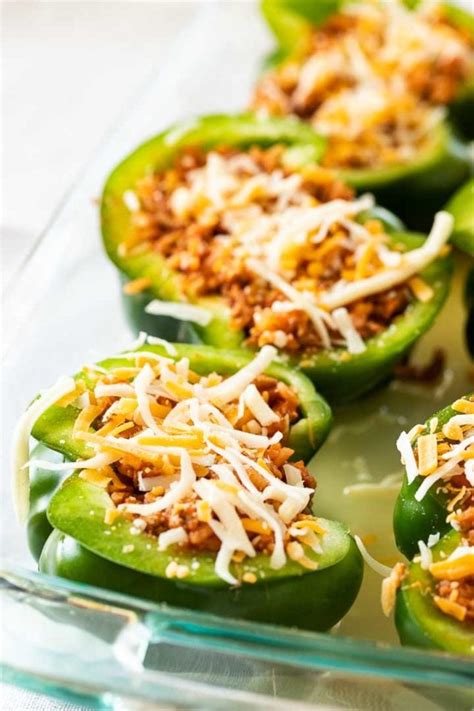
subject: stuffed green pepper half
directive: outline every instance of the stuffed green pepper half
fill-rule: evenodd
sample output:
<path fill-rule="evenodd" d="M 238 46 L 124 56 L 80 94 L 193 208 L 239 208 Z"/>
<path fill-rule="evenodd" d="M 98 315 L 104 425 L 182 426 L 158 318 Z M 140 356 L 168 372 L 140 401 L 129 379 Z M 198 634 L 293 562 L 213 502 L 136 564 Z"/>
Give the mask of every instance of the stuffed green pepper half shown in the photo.
<path fill-rule="evenodd" d="M 410 226 L 425 227 L 426 221 L 467 176 L 468 152 L 456 138 L 450 127 L 449 112 L 472 137 L 474 121 L 474 18 L 468 13 L 443 3 L 365 2 L 308 2 L 304 0 L 263 0 L 262 10 L 280 45 L 256 86 L 251 108 L 264 115 L 295 116 L 305 121 L 329 141 L 322 164 L 339 170 L 346 181 L 359 190 L 371 190 L 380 202 L 400 214 Z"/>
<path fill-rule="evenodd" d="M 314 516 L 310 507 L 316 484 L 305 464 L 326 436 L 332 418 L 328 407 L 306 377 L 279 364 L 276 349 L 267 345 L 255 355 L 220 351 L 207 347 L 164 343 L 117 355 L 84 369 L 73 378 L 63 378 L 29 407 L 18 427 L 16 442 L 17 495 L 19 512 L 27 519 L 40 571 L 150 599 L 227 616 L 321 630 L 329 629 L 347 612 L 358 593 L 362 574 L 361 556 L 344 525 Z M 28 463 L 23 464 L 30 432 L 46 451 L 34 451 Z M 53 450 L 64 456 L 63 463 L 54 460 Z"/>
<path fill-rule="evenodd" d="M 447 534 L 434 546 L 423 551 L 406 569 L 402 575 L 396 596 L 395 613 L 395 621 L 402 644 L 423 648 L 433 648 L 461 655 L 474 656 L 474 531 L 471 527 L 471 533 L 452 531 Z"/>
<path fill-rule="evenodd" d="M 406 469 L 406 475 L 394 510 L 394 529 L 397 545 L 401 552 L 410 559 L 419 551 L 419 547 L 425 548 L 429 537 L 443 535 L 452 528 L 463 531 L 474 528 L 474 396 L 468 394 L 434 415 L 425 425 L 416 425 L 409 433 L 403 432 L 399 437 L 397 445 Z"/>
<path fill-rule="evenodd" d="M 106 183 L 102 199 L 102 230 L 105 249 L 125 280 L 126 307 L 136 329 L 171 339 L 197 341 L 223 348 L 277 346 L 293 367 L 300 367 L 328 399 L 346 401 L 365 392 L 390 375 L 394 366 L 433 322 L 448 293 L 451 267 L 447 244 L 452 225 L 452 216 L 440 212 L 429 236 L 406 232 L 395 216 L 375 206 L 370 194 L 355 198 L 353 192 L 330 171 L 314 163 L 320 145 L 308 142 L 295 122 L 234 117 L 206 117 L 189 126 L 171 129 L 138 148 L 116 168 Z"/>

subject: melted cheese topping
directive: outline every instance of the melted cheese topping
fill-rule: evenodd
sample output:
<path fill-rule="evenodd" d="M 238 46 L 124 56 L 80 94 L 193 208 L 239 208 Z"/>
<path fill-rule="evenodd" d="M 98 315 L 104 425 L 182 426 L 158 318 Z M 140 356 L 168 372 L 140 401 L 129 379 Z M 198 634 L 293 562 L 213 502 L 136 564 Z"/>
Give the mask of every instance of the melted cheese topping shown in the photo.
<path fill-rule="evenodd" d="M 20 522 L 24 522 L 28 516 L 29 506 L 29 441 L 34 424 L 44 412 L 67 395 L 71 393 L 76 393 L 76 383 L 72 378 L 63 377 L 49 390 L 45 392 L 29 406 L 18 422 L 13 436 L 12 451 L 12 461 L 14 476 L 14 499 L 17 515 Z"/>

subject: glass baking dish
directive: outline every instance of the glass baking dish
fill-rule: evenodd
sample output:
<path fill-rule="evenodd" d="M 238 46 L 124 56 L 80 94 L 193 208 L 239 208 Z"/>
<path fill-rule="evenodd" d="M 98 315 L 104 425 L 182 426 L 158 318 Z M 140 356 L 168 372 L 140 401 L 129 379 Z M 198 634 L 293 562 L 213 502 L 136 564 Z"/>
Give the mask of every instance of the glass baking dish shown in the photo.
<path fill-rule="evenodd" d="M 367 568 L 362 591 L 352 610 L 331 634 L 325 635 L 213 617 L 189 610 L 175 609 L 40 575 L 27 552 L 24 533 L 14 519 L 7 475 L 1 479 L 4 571 L 0 579 L 3 633 L 2 666 L 5 680 L 100 708 L 148 708 L 151 701 L 169 708 L 359 708 L 468 709 L 473 705 L 471 661 L 445 654 L 401 649 L 392 622 L 383 617 L 380 606 L 380 577 Z M 5 291 L 3 349 L 3 472 L 9 472 L 8 447 L 15 421 L 34 394 L 63 374 L 128 346 L 133 339 L 121 314 L 119 283 L 101 248 L 96 201 L 107 173 L 133 146 L 171 123 L 203 113 L 238 110 L 246 104 L 255 75 L 271 41 L 254 5 L 246 2 L 208 3 L 178 38 L 166 63 L 146 81 L 145 88 L 90 164 Z M 473 370 L 463 341 L 463 281 L 472 260 L 458 256 L 458 276 L 449 301 L 433 329 L 416 348 L 415 359 L 426 363 L 436 346 L 443 345 L 449 361 L 442 381 L 431 387 L 394 381 L 358 403 L 335 410 L 335 429 L 310 466 L 319 483 L 315 504 L 317 514 L 343 520 L 366 541 L 373 556 L 391 566 L 398 558 L 391 530 L 392 508 L 402 476 L 394 441 L 401 428 L 408 428 L 472 387 Z"/>

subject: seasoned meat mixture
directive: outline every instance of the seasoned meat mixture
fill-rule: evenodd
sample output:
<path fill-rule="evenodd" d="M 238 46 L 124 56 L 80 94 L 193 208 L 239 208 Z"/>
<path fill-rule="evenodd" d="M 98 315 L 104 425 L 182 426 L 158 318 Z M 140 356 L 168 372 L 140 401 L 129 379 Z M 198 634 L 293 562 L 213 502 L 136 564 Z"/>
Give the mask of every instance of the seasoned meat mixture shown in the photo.
<path fill-rule="evenodd" d="M 335 287 L 369 277 L 400 261 L 400 246 L 392 245 L 379 219 L 366 219 L 363 224 L 357 218 L 372 204 L 368 196 L 355 201 L 352 191 L 326 170 L 312 165 L 296 170 L 287 164 L 285 146 L 278 145 L 268 149 L 254 147 L 245 152 L 223 148 L 207 153 L 190 148 L 178 156 L 172 168 L 139 180 L 135 191 L 141 208 L 132 213 L 132 231 L 121 247 L 123 253 L 136 253 L 146 249 L 158 253 L 179 276 L 184 298 L 192 301 L 199 297 L 221 295 L 229 303 L 232 328 L 243 330 L 247 345 L 259 347 L 270 343 L 288 352 L 311 353 L 330 346 L 343 346 L 347 343 L 338 326 L 328 313 L 298 307 L 288 296 L 288 289 L 301 293 L 306 301 L 315 301 Z M 411 284 L 406 282 L 346 304 L 352 328 L 363 341 L 382 332 L 406 309 L 412 298 Z M 283 286 L 274 281 L 278 276 L 284 280 Z M 261 263 L 271 263 L 268 270 Z"/>

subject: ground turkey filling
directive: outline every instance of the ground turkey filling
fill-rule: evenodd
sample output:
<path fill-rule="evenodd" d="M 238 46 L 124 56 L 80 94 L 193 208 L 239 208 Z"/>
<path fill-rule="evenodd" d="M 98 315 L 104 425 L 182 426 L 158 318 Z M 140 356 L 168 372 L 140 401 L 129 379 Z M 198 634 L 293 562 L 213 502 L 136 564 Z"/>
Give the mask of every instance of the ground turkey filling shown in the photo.
<path fill-rule="evenodd" d="M 407 10 L 401 1 L 354 3 L 332 17 L 320 28 L 314 31 L 307 45 L 294 57 L 276 69 L 266 73 L 258 85 L 253 100 L 253 108 L 268 114 L 279 115 L 293 114 L 307 120 L 330 141 L 324 159 L 325 165 L 350 168 L 372 167 L 407 161 L 429 140 L 432 129 L 444 116 L 444 107 L 454 99 L 461 85 L 473 75 L 473 44 L 468 34 L 451 23 L 440 6 L 424 2 L 416 12 Z"/>
<path fill-rule="evenodd" d="M 198 497 L 195 493 L 168 509 L 142 518 L 146 525 L 145 531 L 155 536 L 168 529 L 182 526 L 188 534 L 188 544 L 192 549 L 217 551 L 220 546 L 220 541 L 206 522 L 200 521 L 197 510 Z M 111 482 L 111 497 L 116 505 L 127 503 L 153 503 L 163 494 L 163 487 L 157 486 L 147 493 L 139 492 L 139 475 L 152 478 L 162 475 L 172 475 L 173 468 L 165 461 L 157 464 L 147 463 L 145 467 L 134 468 L 128 460 L 116 463 L 115 468 L 123 487 L 115 491 Z M 278 414 L 279 420 L 266 428 L 268 436 L 281 432 L 286 436 L 292 423 L 299 419 L 297 399 L 294 392 L 285 384 L 262 374 L 255 381 L 255 385 L 273 411 Z M 277 442 L 266 449 L 267 464 L 271 472 L 281 480 L 283 476 L 283 467 L 293 454 L 293 450 Z M 232 418 L 236 429 L 255 434 L 261 434 L 262 428 L 247 409 L 239 419 Z M 270 528 L 264 533 L 249 533 L 256 550 L 268 552 L 273 550 L 272 534 Z M 299 470 L 305 486 L 315 488 L 315 481 L 301 461 L 294 464 Z M 249 473 L 253 484 L 261 491 L 265 490 L 266 482 L 258 472 L 254 471 Z M 156 402 L 166 408 L 171 408 L 174 404 L 167 398 L 159 397 Z M 198 474 L 208 476 L 209 472 L 204 468 L 198 470 Z M 133 520 L 135 516 L 128 514 L 123 514 Z M 129 434 L 136 434 L 137 429 Z"/>
<path fill-rule="evenodd" d="M 270 343 L 289 352 L 310 353 L 327 346 L 306 311 L 292 307 L 280 290 L 249 268 L 246 258 L 260 244 L 272 260 L 278 254 L 277 270 L 299 291 L 316 297 L 342 281 L 350 283 L 378 272 L 386 266 L 382 260 L 400 257 L 393 246 L 388 249 L 389 240 L 380 221 L 368 218 L 362 226 L 357 220 L 357 210 L 350 214 L 351 206 L 356 204 L 351 190 L 335 178 L 331 172 L 315 166 L 295 170 L 285 164 L 285 146 L 278 145 L 268 149 L 254 147 L 245 152 L 222 148 L 206 154 L 197 149 L 188 149 L 177 158 L 171 169 L 141 179 L 134 190 L 140 206 L 132 212 L 132 233 L 120 246 L 123 255 L 146 249 L 157 251 L 181 278 L 182 291 L 190 301 L 203 296 L 222 295 L 231 307 L 231 327 L 244 330 L 247 345 L 259 347 Z M 347 307 L 353 326 L 364 340 L 385 330 L 396 316 L 404 312 L 411 298 L 409 284 L 403 283 L 387 290 L 352 302 Z M 339 218 L 333 213 L 316 228 L 301 227 L 303 239 L 290 233 L 312 208 L 325 205 L 336 208 L 341 202 L 343 215 Z M 328 322 L 327 329 L 332 346 L 346 345 L 333 323 Z M 364 198 L 357 209 L 361 212 L 371 203 Z M 285 245 L 278 247 L 279 235 L 288 234 Z"/>
<path fill-rule="evenodd" d="M 97 451 L 91 464 L 77 462 L 83 479 L 106 488 L 116 508 L 106 510 L 105 522 L 113 526 L 117 518 L 129 520 L 132 532 L 148 534 L 158 541 L 158 550 L 175 550 L 175 545 L 188 550 L 217 552 L 216 574 L 231 584 L 238 583 L 229 570 L 230 561 L 250 560 L 258 551 L 270 555 L 271 566 L 277 569 L 284 565 L 287 557 L 312 570 L 318 565 L 308 552 L 321 552 L 320 542 L 325 534 L 309 510 L 316 483 L 302 461 L 289 462 L 295 451 L 286 445 L 291 425 L 302 418 L 297 394 L 290 386 L 263 373 L 277 353 L 273 347 L 266 346 L 240 371 L 226 378 L 216 374 L 201 376 L 191 370 L 186 357 L 176 361 L 144 351 L 129 354 L 130 363 L 105 370 L 89 368 L 68 401 L 81 402 L 82 408 L 73 429 L 73 437 L 86 442 Z M 191 570 L 177 569 L 171 555 L 168 577 L 187 577 Z M 243 582 L 256 582 L 257 576 L 252 573 Z"/>
<path fill-rule="evenodd" d="M 436 438 L 437 464 L 443 465 L 448 461 L 447 457 L 451 456 L 465 444 L 462 457 L 456 466 L 442 483 L 434 485 L 437 491 L 447 496 L 448 522 L 461 533 L 463 548 L 474 549 L 474 396 L 458 399 L 452 407 L 455 412 L 452 418 L 434 435 L 423 435 Z M 435 602 L 441 611 L 455 617 L 461 621 L 474 622 L 474 578 L 472 574 L 459 576 L 456 580 L 442 579 L 442 570 L 435 585 Z M 420 456 L 416 448 L 418 465 L 420 465 Z M 435 565 L 431 571 L 437 570 Z M 438 423 L 432 423 L 434 428 Z"/>

